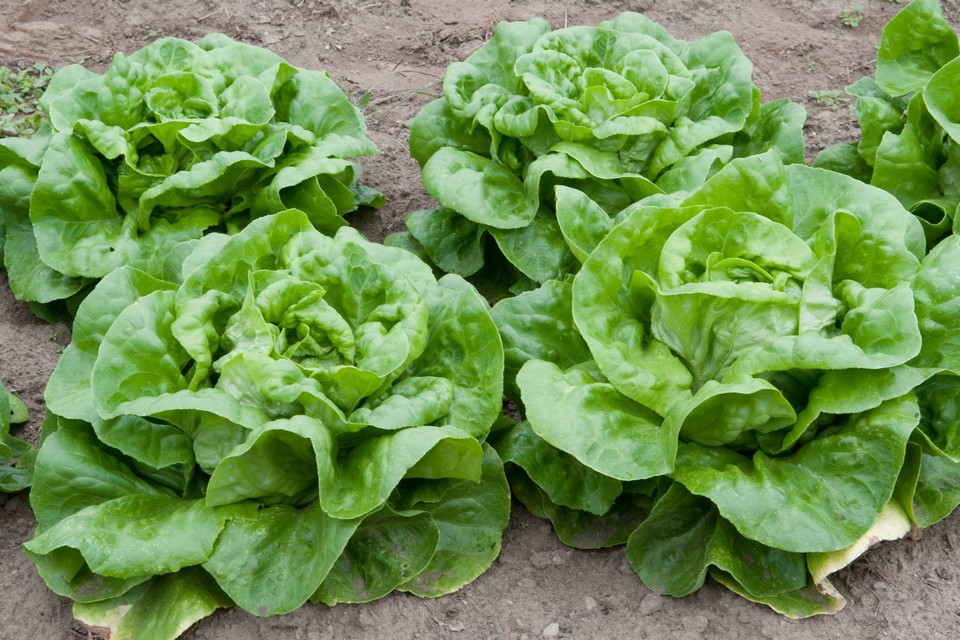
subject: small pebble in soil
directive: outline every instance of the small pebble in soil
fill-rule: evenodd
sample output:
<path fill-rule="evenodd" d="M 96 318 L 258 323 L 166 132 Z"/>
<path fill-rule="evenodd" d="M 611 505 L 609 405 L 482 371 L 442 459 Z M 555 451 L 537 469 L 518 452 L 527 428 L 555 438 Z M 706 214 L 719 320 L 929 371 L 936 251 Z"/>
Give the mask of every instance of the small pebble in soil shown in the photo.
<path fill-rule="evenodd" d="M 527 577 L 518 581 L 518 586 L 522 587 L 526 589 L 534 589 L 538 587 L 536 580 L 532 578 Z"/>
<path fill-rule="evenodd" d="M 375 628 L 377 625 L 377 620 L 367 611 L 365 610 L 360 612 L 358 617 L 358 621 L 361 627 L 368 628 Z"/>
<path fill-rule="evenodd" d="M 3 505 L 3 510 L 9 512 L 16 510 L 19 506 L 19 500 L 18 496 L 9 496 Z"/>
<path fill-rule="evenodd" d="M 707 617 L 703 615 L 691 615 L 693 616 L 683 617 L 682 624 L 685 630 L 694 632 L 697 634 L 702 634 L 706 631 L 709 624 L 709 621 Z"/>
<path fill-rule="evenodd" d="M 559 566 L 564 564 L 564 560 L 556 552 L 537 552 L 532 555 L 530 559 L 531 565 L 538 569 L 543 569 L 549 566 Z"/>
<path fill-rule="evenodd" d="M 661 610 L 663 606 L 663 598 L 657 594 L 651 593 L 643 598 L 638 608 L 638 613 L 641 615 L 649 615 L 657 612 Z"/>
<path fill-rule="evenodd" d="M 551 638 L 559 636 L 560 628 L 558 623 L 554 622 L 555 623 L 551 623 L 544 628 L 542 632 L 542 636 L 547 638 Z"/>
<path fill-rule="evenodd" d="M 583 599 L 585 607 L 588 611 L 591 611 L 597 609 L 598 605 L 597 601 L 593 598 L 589 596 L 585 596 Z"/>

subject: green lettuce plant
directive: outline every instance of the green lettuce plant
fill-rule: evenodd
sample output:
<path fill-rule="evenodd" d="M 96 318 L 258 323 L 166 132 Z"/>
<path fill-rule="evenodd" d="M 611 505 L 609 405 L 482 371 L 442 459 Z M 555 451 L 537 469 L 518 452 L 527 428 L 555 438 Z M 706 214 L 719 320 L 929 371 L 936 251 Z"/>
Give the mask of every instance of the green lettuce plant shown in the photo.
<path fill-rule="evenodd" d="M 844 602 L 826 578 L 876 540 L 896 537 L 944 518 L 960 503 L 960 442 L 956 419 L 960 394 L 960 319 L 955 302 L 960 292 L 960 237 L 950 236 L 927 254 L 922 226 L 892 195 L 841 174 L 795 164 L 785 166 L 774 152 L 732 161 L 690 194 L 641 200 L 617 216 L 623 221 L 595 244 L 575 278 L 553 281 L 495 305 L 493 314 L 505 342 L 507 393 L 520 401 L 525 419 L 493 442 L 510 469 L 514 494 L 535 514 L 550 519 L 563 542 L 586 549 L 626 544 L 627 556 L 646 586 L 678 597 L 698 590 L 708 574 L 740 594 L 794 617 L 836 611 Z"/>
<path fill-rule="evenodd" d="M 410 153 L 422 167 L 424 187 L 441 205 L 437 209 L 413 212 L 406 217 L 407 232 L 393 236 L 387 242 L 415 249 L 445 272 L 515 283 L 514 291 L 574 272 L 580 265 L 567 243 L 561 210 L 565 203 L 553 194 L 556 186 L 565 185 L 588 195 L 608 217 L 645 196 L 692 189 L 732 158 L 778 148 L 789 161 L 803 162 L 802 126 L 806 115 L 799 105 L 783 100 L 760 104 L 760 92 L 751 81 L 752 65 L 728 32 L 717 32 L 691 43 L 673 38 L 662 26 L 637 13 L 624 13 L 595 27 L 582 26 L 553 30 L 542 19 L 499 23 L 491 40 L 464 61 L 449 65 L 443 80 L 443 97 L 427 105 L 411 123 Z"/>
<path fill-rule="evenodd" d="M 0 383 L 0 491 L 9 493 L 18 491 L 29 487 L 32 481 L 33 465 L 37 453 L 31 444 L 11 435 L 9 431 L 11 424 L 25 423 L 28 419 L 27 409 L 21 400 L 9 392 Z"/>
<path fill-rule="evenodd" d="M 878 50 L 875 76 L 863 78 L 845 89 L 856 98 L 861 137 L 856 143 L 837 143 L 818 154 L 814 165 L 848 174 L 892 193 L 906 207 L 918 216 L 924 226 L 930 246 L 954 230 L 957 210 L 960 200 L 960 98 L 956 89 L 960 84 L 960 48 L 956 32 L 944 18 L 937 0 L 914 0 L 885 25 Z"/>
<path fill-rule="evenodd" d="M 0 230 L 5 231 L 1 251 L 12 291 L 19 298 L 39 305 L 70 298 L 124 264 L 158 275 L 172 248 L 181 241 L 198 238 L 208 231 L 235 232 L 256 218 L 295 206 L 309 212 L 313 225 L 329 235 L 345 224 L 342 215 L 362 205 L 381 205 L 383 196 L 358 184 L 359 166 L 348 158 L 376 154 L 376 146 L 366 137 L 363 116 L 324 72 L 296 68 L 267 50 L 212 34 L 195 43 L 173 38 L 160 39 L 127 57 L 118 52 L 106 74 L 96 74 L 77 64 L 62 68 L 52 78 L 39 102 L 50 123 L 33 137 L 0 139 Z"/>
<path fill-rule="evenodd" d="M 112 638 L 172 638 L 216 608 L 235 604 L 258 616 L 288 612 L 307 602 L 366 602 L 396 589 L 430 597 L 453 591 L 479 575 L 495 560 L 509 515 L 509 490 L 497 453 L 482 442 L 502 409 L 503 349 L 486 301 L 457 275 L 436 280 L 428 266 L 406 251 L 366 242 L 354 229 L 342 228 L 332 238 L 318 232 L 304 212 L 293 210 L 257 219 L 233 236 L 211 234 L 196 242 L 184 260 L 181 280 L 161 280 L 128 266 L 103 278 L 78 309 L 71 340 L 46 389 L 48 412 L 30 500 L 39 528 L 24 548 L 51 589 L 74 600 L 74 615 L 87 623 L 111 628 Z"/>

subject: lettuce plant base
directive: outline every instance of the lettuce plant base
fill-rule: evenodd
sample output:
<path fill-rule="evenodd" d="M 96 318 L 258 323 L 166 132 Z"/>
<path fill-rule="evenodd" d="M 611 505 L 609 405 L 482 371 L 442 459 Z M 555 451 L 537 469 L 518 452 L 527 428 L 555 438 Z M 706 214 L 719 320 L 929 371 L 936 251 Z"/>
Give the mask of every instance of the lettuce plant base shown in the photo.
<path fill-rule="evenodd" d="M 641 10 L 679 37 L 693 40 L 717 29 L 729 29 L 754 63 L 755 80 L 769 99 L 788 97 L 803 103 L 810 114 L 807 130 L 809 153 L 855 135 L 855 119 L 846 110 L 817 104 L 809 94 L 842 87 L 865 73 L 859 66 L 873 61 L 880 28 L 902 5 L 877 0 L 866 4 L 866 18 L 856 30 L 841 25 L 840 16 L 847 0 L 740 0 L 734 3 L 706 0 L 595 2 L 584 0 L 494 0 L 465 7 L 455 0 L 384 1 L 347 0 L 264 3 L 248 0 L 226 3 L 185 0 L 72 3 L 61 0 L 0 3 L 0 64 L 45 62 L 56 67 L 85 58 L 85 64 L 102 73 L 114 50 L 133 51 L 158 34 L 196 39 L 213 30 L 270 49 L 299 66 L 325 69 L 356 98 L 372 90 L 367 115 L 371 134 L 384 156 L 363 160 L 366 183 L 386 193 L 391 201 L 378 213 L 354 213 L 349 221 L 374 240 L 400 229 L 403 213 L 432 205 L 423 193 L 418 170 L 406 151 L 406 129 L 400 124 L 436 95 L 438 86 L 430 84 L 451 61 L 464 58 L 479 46 L 496 19 L 523 20 L 540 15 L 554 25 L 595 24 L 622 10 Z M 643 587 L 620 550 L 580 552 L 561 545 L 548 524 L 514 503 L 514 517 L 505 535 L 502 556 L 488 572 L 461 591 L 434 601 L 401 594 L 363 605 L 307 606 L 283 617 L 257 618 L 236 610 L 220 612 L 194 626 L 183 637 L 187 640 L 243 640 L 264 637 L 302 639 L 412 637 L 466 639 L 540 637 L 547 625 L 558 623 L 561 638 L 718 637 L 803 639 L 811 637 L 856 640 L 886 636 L 955 637 L 960 629 L 960 513 L 924 531 L 921 539 L 883 543 L 832 580 L 849 602 L 839 615 L 792 622 L 709 581 L 697 594 L 681 600 L 653 595 Z M 0 495 L 0 637 L 73 638 L 70 603 L 50 593 L 20 549 L 36 526 L 23 494 Z M 64 325 L 46 325 L 12 297 L 0 276 L 0 379 L 29 406 L 32 424 L 14 428 L 15 435 L 35 442 L 42 413 L 42 390 L 70 334 Z M 943 1 L 948 20 L 960 25 L 958 9 Z"/>

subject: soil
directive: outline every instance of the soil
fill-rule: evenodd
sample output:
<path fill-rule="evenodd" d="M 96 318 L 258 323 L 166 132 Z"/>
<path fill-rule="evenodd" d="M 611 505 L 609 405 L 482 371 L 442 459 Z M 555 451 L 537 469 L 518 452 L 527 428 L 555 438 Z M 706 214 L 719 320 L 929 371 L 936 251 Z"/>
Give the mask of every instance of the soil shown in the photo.
<path fill-rule="evenodd" d="M 390 202 L 379 211 L 355 214 L 350 221 L 374 241 L 401 227 L 404 213 L 431 205 L 422 188 L 417 167 L 407 154 L 405 122 L 438 93 L 445 65 L 468 56 L 485 41 L 498 21 L 544 17 L 554 26 L 597 23 L 627 9 L 644 12 L 676 36 L 690 40 L 720 29 L 730 30 L 754 65 L 754 77 L 766 100 L 787 97 L 808 108 L 808 157 L 829 144 L 856 135 L 856 121 L 848 102 L 829 93 L 871 72 L 881 27 L 900 7 L 899 0 L 621 0 L 491 0 L 469 3 L 445 0 L 0 0 L 0 64 L 21 67 L 40 61 L 55 67 L 78 62 L 102 72 L 116 50 L 132 52 L 158 36 L 200 37 L 213 30 L 273 50 L 298 66 L 324 69 L 354 97 L 371 94 L 366 113 L 371 136 L 383 155 L 364 161 L 365 182 L 387 194 Z M 257 618 L 238 610 L 222 611 L 198 623 L 183 636 L 187 640 L 437 638 L 456 640 L 562 638 L 843 638 L 960 638 L 960 512 L 923 532 L 922 539 L 881 543 L 834 579 L 849 603 L 840 614 L 792 622 L 713 583 L 686 599 L 659 597 L 643 587 L 619 550 L 580 552 L 563 547 L 545 524 L 516 504 L 500 557 L 488 572 L 458 593 L 429 601 L 398 593 L 365 605 L 307 606 L 283 617 Z M 47 589 L 19 546 L 31 536 L 35 524 L 24 494 L 0 497 L 0 639 L 91 638 L 73 620 L 69 603 Z M 14 433 L 36 442 L 43 411 L 43 388 L 71 334 L 65 324 L 47 325 L 14 298 L 0 275 L 0 379 L 29 405 L 31 422 Z M 842 24 L 843 11 L 860 3 L 863 20 L 855 27 Z M 944 11 L 954 26 L 960 24 L 960 10 L 952 0 L 943 0 Z"/>

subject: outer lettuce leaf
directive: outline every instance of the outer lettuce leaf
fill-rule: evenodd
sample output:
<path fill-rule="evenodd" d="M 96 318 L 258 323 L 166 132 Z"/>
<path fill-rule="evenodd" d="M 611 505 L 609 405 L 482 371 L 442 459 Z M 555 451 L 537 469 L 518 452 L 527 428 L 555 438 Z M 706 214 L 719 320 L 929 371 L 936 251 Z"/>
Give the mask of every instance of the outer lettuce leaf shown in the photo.
<path fill-rule="evenodd" d="M 307 601 L 326 576 L 359 524 L 359 520 L 341 520 L 328 516 L 316 501 L 307 507 L 299 509 L 282 505 L 266 507 L 249 519 L 234 518 L 225 526 L 215 551 L 207 556 L 202 566 L 237 605 L 259 616 L 281 614 L 294 610 Z"/>
<path fill-rule="evenodd" d="M 3 240 L 0 244 L 3 248 L 2 256 L 10 287 L 19 297 L 40 303 L 47 303 L 69 297 L 78 292 L 84 285 L 83 279 L 59 273 L 41 261 L 29 214 L 31 197 L 43 156 L 51 137 L 49 128 L 45 126 L 31 138 L 4 138 L 0 144 L 0 217 Z"/>
<path fill-rule="evenodd" d="M 515 399 L 520 397 L 519 389 L 516 385 L 516 375 L 527 360 L 543 360 L 556 364 L 564 369 L 591 360 L 589 349 L 574 328 L 572 313 L 572 283 L 568 281 L 548 281 L 542 287 L 499 302 L 493 309 L 492 314 L 503 340 L 505 353 L 505 382 L 507 395 Z"/>
<path fill-rule="evenodd" d="M 568 453 L 587 466 L 609 477 L 624 480 L 640 480 L 667 473 L 676 455 L 676 433 L 664 426 L 655 412 L 625 396 L 594 370 L 578 367 L 565 371 L 550 363 L 534 360 L 524 365 L 517 377 L 528 416 L 535 433 L 554 446 Z"/>
<path fill-rule="evenodd" d="M 546 491 L 529 479 L 523 469 L 513 468 L 510 472 L 510 483 L 513 494 L 533 515 L 550 520 L 559 539 L 565 544 L 578 549 L 601 549 L 625 544 L 632 533 L 641 522 L 648 517 L 652 500 L 650 496 L 642 492 L 622 493 L 607 511 L 599 516 L 588 511 L 574 509 L 553 503 Z"/>
<path fill-rule="evenodd" d="M 647 586 L 658 592 L 681 597 L 697 590 L 703 585 L 709 567 L 715 567 L 733 575 L 746 590 L 759 596 L 773 596 L 803 587 L 806 582 L 805 558 L 802 554 L 783 551 L 745 538 L 731 524 L 718 514 L 716 507 L 708 500 L 691 494 L 679 485 L 673 485 L 657 503 L 650 515 L 631 535 L 627 548 L 627 556 Z"/>
<path fill-rule="evenodd" d="M 391 592 L 423 571 L 435 554 L 440 536 L 438 527 L 428 513 L 400 514 L 385 506 L 381 511 L 363 520 L 337 559 L 337 564 L 311 598 L 328 605 L 344 602 L 360 603 L 375 600 Z"/>
<path fill-rule="evenodd" d="M 914 0 L 884 27 L 877 58 L 877 78 L 880 88 L 888 94 L 899 96 L 922 89 L 932 76 L 946 63 L 960 55 L 957 36 L 944 18 L 938 3 L 934 0 Z"/>
<path fill-rule="evenodd" d="M 147 636 L 154 638 L 176 638 L 183 634 L 192 624 L 211 614 L 217 609 L 232 606 L 231 602 L 209 575 L 198 569 L 186 569 L 179 572 L 156 577 L 118 597 L 91 603 L 75 603 L 74 616 L 93 631 L 108 631 L 115 640 L 132 639 Z M 163 615 L 157 615 L 158 610 L 163 611 Z"/>
<path fill-rule="evenodd" d="M 839 612 L 845 604 L 845 600 L 834 595 L 821 592 L 819 586 L 811 579 L 801 588 L 791 591 L 771 596 L 757 596 L 750 593 L 729 574 L 719 569 L 711 568 L 710 573 L 711 577 L 734 592 L 748 600 L 766 605 L 789 618 L 800 619 L 820 614 L 833 614 Z"/>
<path fill-rule="evenodd" d="M 33 554 L 44 555 L 63 547 L 77 548 L 92 571 L 106 577 L 122 578 L 132 576 L 155 575 L 174 572 L 183 567 L 198 564 L 209 556 L 220 533 L 222 525 L 215 513 L 200 500 L 184 500 L 169 496 L 143 496 L 133 495 L 114 499 L 81 510 L 61 521 L 27 543 L 24 548 Z"/>
<path fill-rule="evenodd" d="M 531 429 L 528 423 L 524 422 L 517 425 L 496 441 L 497 450 L 505 462 L 511 462 L 527 471 L 531 479 L 546 495 L 550 503 L 573 510 L 585 511 L 595 515 L 601 516 L 611 509 L 615 500 L 623 491 L 622 482 L 598 472 L 589 466 L 581 463 L 569 454 L 551 446 Z"/>
<path fill-rule="evenodd" d="M 0 491 L 13 492 L 29 487 L 32 483 L 33 469 L 36 454 L 36 450 L 27 442 L 13 436 L 9 434 L 10 425 L 26 422 L 28 418 L 26 407 L 17 397 L 7 391 L 4 386 L 0 383 Z"/>
<path fill-rule="evenodd" d="M 912 518 L 919 527 L 926 527 L 936 523 L 950 515 L 960 503 L 960 464 L 946 457 L 923 454 L 911 509 Z"/>
<path fill-rule="evenodd" d="M 503 531 L 508 523 L 510 512 L 510 493 L 501 461 L 495 450 L 488 446 L 484 446 L 480 484 L 469 481 L 446 481 L 445 485 L 436 488 L 423 484 L 412 486 L 406 496 L 402 486 L 399 506 L 418 509 L 430 514 L 439 530 L 440 535 L 435 553 L 425 568 L 397 589 L 420 596 L 435 597 L 454 591 L 469 583 L 491 566 L 500 553 Z"/>
<path fill-rule="evenodd" d="M 905 456 L 906 443 L 916 425 L 918 412 L 915 398 L 908 395 L 857 415 L 844 425 L 827 430 L 789 455 L 770 458 L 759 452 L 750 460 L 725 450 L 712 450 L 693 444 L 682 447 L 672 476 L 694 493 L 708 497 L 725 517 L 747 536 L 762 543 L 789 551 L 831 551 L 849 546 L 869 528 L 891 496 Z M 745 492 L 753 497 L 748 503 L 741 500 Z M 791 494 L 784 494 L 784 487 L 790 487 Z"/>

